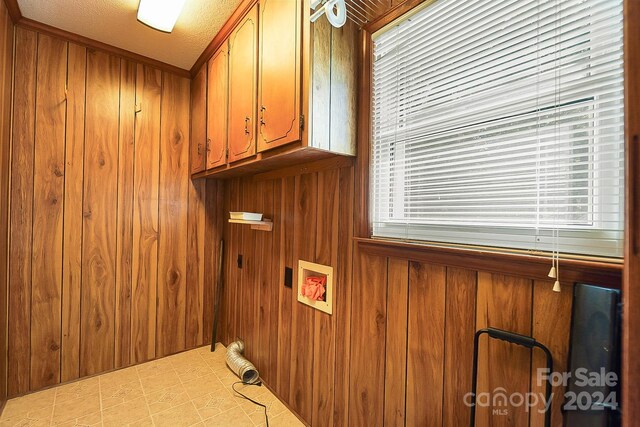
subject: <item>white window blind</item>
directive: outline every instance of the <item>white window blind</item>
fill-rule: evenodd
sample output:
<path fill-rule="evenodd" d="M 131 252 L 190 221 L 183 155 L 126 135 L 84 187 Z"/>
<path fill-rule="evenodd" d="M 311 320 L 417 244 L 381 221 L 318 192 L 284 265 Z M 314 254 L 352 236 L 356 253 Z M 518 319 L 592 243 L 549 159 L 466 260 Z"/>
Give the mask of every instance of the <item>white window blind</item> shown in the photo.
<path fill-rule="evenodd" d="M 622 22 L 622 0 L 440 0 L 373 35 L 373 53 L 371 213 L 374 236 L 400 239 L 467 244 L 551 252 L 555 241 L 560 252 L 612 257 L 622 257 L 624 181 Z"/>

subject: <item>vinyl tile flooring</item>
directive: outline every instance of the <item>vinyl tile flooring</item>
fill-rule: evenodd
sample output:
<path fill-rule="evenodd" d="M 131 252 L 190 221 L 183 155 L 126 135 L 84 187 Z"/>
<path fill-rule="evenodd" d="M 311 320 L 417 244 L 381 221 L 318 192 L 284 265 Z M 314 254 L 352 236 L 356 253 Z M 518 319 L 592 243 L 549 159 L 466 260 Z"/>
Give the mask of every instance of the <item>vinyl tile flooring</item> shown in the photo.
<path fill-rule="evenodd" d="M 99 426 L 110 427 L 131 426 L 186 427 L 190 426 L 251 427 L 265 425 L 264 409 L 242 398 L 232 391 L 232 384 L 239 379 L 225 366 L 225 348 L 220 343 L 214 353 L 206 346 L 146 363 L 69 383 L 9 400 L 0 418 L 0 427 L 9 426 L 31 427 L 50 426 Z M 270 427 L 304 426 L 266 387 L 247 386 L 239 384 L 235 388 L 255 400 L 267 405 Z"/>

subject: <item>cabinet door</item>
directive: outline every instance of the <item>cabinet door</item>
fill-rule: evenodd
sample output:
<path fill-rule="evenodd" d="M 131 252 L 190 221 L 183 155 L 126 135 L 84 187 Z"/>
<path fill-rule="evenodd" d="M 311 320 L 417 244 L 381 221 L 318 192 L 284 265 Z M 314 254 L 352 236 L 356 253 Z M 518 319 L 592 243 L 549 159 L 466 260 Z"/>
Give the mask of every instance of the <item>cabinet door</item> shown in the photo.
<path fill-rule="evenodd" d="M 256 136 L 257 92 L 257 31 L 258 27 L 257 18 L 257 5 L 250 10 L 230 36 L 229 41 L 229 124 L 228 140 L 229 152 L 229 163 L 254 155 L 256 151 Z"/>
<path fill-rule="evenodd" d="M 206 125 L 206 67 L 203 66 L 196 75 L 191 84 L 191 129 L 190 152 L 191 173 L 202 172 L 205 168 Z"/>
<path fill-rule="evenodd" d="M 208 62 L 207 97 L 207 170 L 222 165 L 226 164 L 227 137 L 228 125 L 227 115 L 228 107 L 228 62 L 227 47 L 225 43 L 214 55 Z"/>
<path fill-rule="evenodd" d="M 300 106 L 301 74 L 300 70 L 301 58 L 300 50 L 301 30 L 301 2 L 288 0 L 262 0 L 260 4 L 260 34 L 259 43 L 260 47 L 259 64 L 259 127 L 258 150 L 262 151 L 300 139 Z"/>

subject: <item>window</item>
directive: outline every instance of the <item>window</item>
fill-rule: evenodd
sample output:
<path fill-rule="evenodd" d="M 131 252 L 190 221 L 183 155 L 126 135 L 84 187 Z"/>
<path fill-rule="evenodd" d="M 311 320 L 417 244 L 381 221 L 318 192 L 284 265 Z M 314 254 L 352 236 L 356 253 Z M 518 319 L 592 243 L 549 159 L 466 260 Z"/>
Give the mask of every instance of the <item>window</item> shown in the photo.
<path fill-rule="evenodd" d="M 559 252 L 612 257 L 622 257 L 624 181 L 624 126 L 621 0 L 438 0 L 373 35 L 371 207 L 373 235 L 379 237 L 544 251 L 552 251 L 556 242 Z"/>

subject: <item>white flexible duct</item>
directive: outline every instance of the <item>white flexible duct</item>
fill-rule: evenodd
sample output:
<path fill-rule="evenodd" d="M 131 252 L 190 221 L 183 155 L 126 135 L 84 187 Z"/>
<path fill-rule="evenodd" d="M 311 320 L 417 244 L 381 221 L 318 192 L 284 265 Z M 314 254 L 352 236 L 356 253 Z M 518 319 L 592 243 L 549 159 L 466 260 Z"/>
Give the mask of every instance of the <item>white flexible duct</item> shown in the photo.
<path fill-rule="evenodd" d="M 232 343 L 227 347 L 226 362 L 229 368 L 246 384 L 256 384 L 260 382 L 259 374 L 254 365 L 245 358 L 244 358 L 242 354 L 244 350 L 244 343 L 240 340 L 239 340 Z"/>

